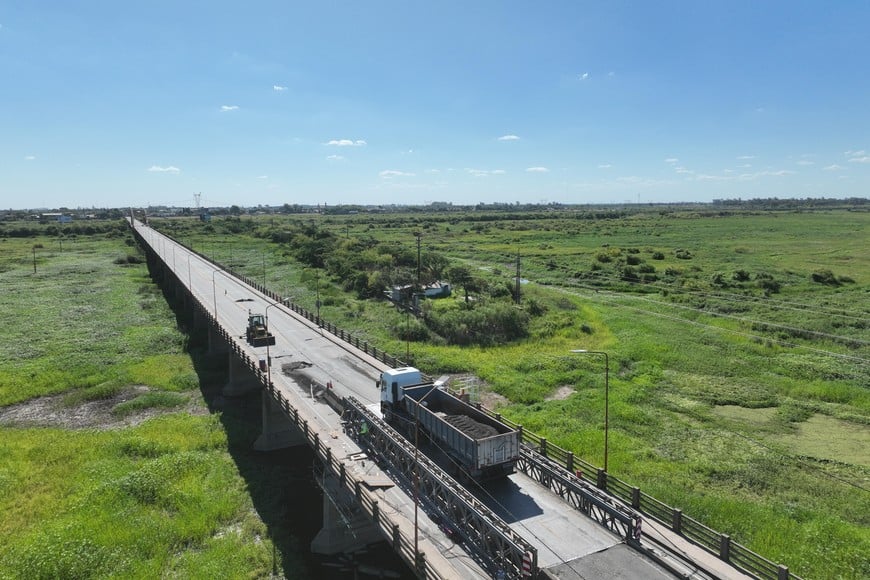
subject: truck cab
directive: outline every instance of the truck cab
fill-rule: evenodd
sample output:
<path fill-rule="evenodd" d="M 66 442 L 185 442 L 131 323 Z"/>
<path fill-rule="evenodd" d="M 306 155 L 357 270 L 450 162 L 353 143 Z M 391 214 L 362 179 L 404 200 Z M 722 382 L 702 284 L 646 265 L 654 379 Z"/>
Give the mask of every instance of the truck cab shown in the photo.
<path fill-rule="evenodd" d="M 380 398 L 382 405 L 386 404 L 393 405 L 401 401 L 404 395 L 403 388 L 422 384 L 424 380 L 420 371 L 413 367 L 403 367 L 395 369 L 389 369 L 383 372 L 377 384 L 381 392 Z"/>

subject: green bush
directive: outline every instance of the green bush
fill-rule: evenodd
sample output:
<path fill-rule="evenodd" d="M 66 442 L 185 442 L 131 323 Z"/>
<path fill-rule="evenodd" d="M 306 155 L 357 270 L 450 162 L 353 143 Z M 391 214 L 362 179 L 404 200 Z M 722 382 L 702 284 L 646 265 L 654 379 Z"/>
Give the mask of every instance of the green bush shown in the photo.
<path fill-rule="evenodd" d="M 475 344 L 485 346 L 503 344 L 529 336 L 530 315 L 525 311 L 507 303 L 498 302 L 485 305 L 479 305 L 467 310 L 455 309 L 443 312 L 433 311 L 426 321 L 427 325 L 435 332 L 443 337 L 450 345 L 468 345 Z"/>

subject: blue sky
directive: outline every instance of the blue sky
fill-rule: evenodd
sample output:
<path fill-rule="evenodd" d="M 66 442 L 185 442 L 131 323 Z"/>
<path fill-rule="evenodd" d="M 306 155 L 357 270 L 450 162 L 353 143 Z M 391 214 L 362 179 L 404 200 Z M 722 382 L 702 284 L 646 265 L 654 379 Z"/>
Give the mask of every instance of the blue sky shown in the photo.
<path fill-rule="evenodd" d="M 867 197 L 870 186 L 870 3 L 863 1 L 544 2 L 491 1 L 152 2 L 13 0 L 0 4 L 0 207 L 190 205 L 200 191 L 205 205 L 306 203 L 555 202 L 565 203 L 703 201 L 726 197 Z"/>

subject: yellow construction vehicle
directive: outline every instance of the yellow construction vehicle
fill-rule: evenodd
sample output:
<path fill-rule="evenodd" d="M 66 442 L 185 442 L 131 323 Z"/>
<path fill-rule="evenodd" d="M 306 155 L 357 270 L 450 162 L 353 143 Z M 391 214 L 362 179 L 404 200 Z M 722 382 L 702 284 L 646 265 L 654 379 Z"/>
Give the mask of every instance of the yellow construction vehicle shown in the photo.
<path fill-rule="evenodd" d="M 251 314 L 249 311 L 248 324 L 246 331 L 246 339 L 248 343 L 255 347 L 271 345 L 275 345 L 275 338 L 273 334 L 268 331 L 267 325 L 263 314 Z"/>

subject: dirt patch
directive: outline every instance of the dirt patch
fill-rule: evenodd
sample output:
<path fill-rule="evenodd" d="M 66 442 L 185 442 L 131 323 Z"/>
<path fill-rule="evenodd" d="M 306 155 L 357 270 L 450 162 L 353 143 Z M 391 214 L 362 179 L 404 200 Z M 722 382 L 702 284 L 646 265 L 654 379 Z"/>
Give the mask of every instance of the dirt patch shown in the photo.
<path fill-rule="evenodd" d="M 562 400 L 566 399 L 575 392 L 574 387 L 569 385 L 563 385 L 558 388 L 554 393 L 545 398 L 546 401 L 551 401 Z"/>
<path fill-rule="evenodd" d="M 126 402 L 151 391 L 149 387 L 140 385 L 125 388 L 110 398 L 82 402 L 71 406 L 64 406 L 63 401 L 67 393 L 39 398 L 0 408 L 0 426 L 21 427 L 50 427 L 70 429 L 97 429 L 101 430 L 118 429 L 137 425 L 148 419 L 162 414 L 184 410 L 197 414 L 208 412 L 193 400 L 185 406 L 172 409 L 160 408 L 147 408 L 122 417 L 116 416 L 112 411 L 118 404 Z"/>

